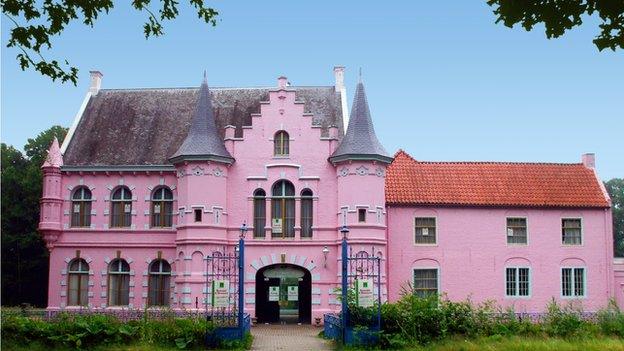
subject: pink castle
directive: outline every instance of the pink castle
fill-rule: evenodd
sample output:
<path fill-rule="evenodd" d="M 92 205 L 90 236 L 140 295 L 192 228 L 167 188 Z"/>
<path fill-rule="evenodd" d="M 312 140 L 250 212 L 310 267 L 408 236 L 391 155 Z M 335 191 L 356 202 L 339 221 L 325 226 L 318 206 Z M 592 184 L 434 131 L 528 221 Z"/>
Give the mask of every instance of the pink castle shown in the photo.
<path fill-rule="evenodd" d="M 209 88 L 205 76 L 200 88 L 134 89 L 101 89 L 102 73 L 91 71 L 91 87 L 62 146 L 55 140 L 44 165 L 44 187 L 39 228 L 50 250 L 49 309 L 201 309 L 213 294 L 206 284 L 206 258 L 235 247 L 243 224 L 247 226 L 244 309 L 260 321 L 272 322 L 291 317 L 306 323 L 341 308 L 336 289 L 340 284 L 340 227 L 348 226 L 350 248 L 381 256 L 381 300 L 397 300 L 403 286 L 412 285 L 416 294 L 445 293 L 450 299 L 480 302 L 491 299 L 522 312 L 541 312 L 549 301 L 580 301 L 586 311 L 596 311 L 614 297 L 623 303 L 624 263 L 613 261 L 611 203 L 594 169 L 594 156 L 586 153 L 579 164 L 468 162 L 419 162 L 401 150 L 392 157 L 377 140 L 362 81 L 357 84 L 350 114 L 347 109 L 344 67 L 335 67 L 335 84 L 326 86 L 291 86 L 286 77 L 279 77 L 276 86 L 261 88 Z M 281 295 L 273 302 L 269 287 L 298 285 L 296 303 Z"/>

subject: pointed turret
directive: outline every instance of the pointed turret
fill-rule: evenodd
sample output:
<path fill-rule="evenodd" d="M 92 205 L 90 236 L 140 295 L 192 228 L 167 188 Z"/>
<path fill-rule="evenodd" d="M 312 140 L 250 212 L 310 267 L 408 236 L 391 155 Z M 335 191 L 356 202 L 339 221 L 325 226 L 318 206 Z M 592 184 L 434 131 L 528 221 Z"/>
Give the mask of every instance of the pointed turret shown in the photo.
<path fill-rule="evenodd" d="M 378 140 L 376 136 L 363 84 L 361 79 L 357 85 L 347 130 L 340 144 L 329 159 L 333 164 L 343 161 L 351 160 L 364 161 L 377 161 L 385 163 L 389 163 L 393 160 Z"/>
<path fill-rule="evenodd" d="M 56 168 L 60 168 L 63 164 L 63 160 L 58 140 L 55 136 L 54 139 L 48 151 L 48 154 L 42 166 L 42 168 L 52 167 Z"/>
<path fill-rule="evenodd" d="M 212 107 L 211 99 L 205 72 L 204 73 L 204 78 L 198 94 L 198 98 L 194 116 L 186 138 L 175 154 L 169 159 L 173 163 L 189 160 L 207 160 L 230 164 L 235 160 L 226 149 L 217 129 Z"/>

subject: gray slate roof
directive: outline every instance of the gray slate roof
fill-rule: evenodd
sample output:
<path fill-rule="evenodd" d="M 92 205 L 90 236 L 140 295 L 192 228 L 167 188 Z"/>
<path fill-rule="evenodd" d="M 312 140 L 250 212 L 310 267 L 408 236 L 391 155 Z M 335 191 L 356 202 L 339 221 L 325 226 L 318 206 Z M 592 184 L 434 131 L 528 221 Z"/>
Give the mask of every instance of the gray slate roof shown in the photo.
<path fill-rule="evenodd" d="M 177 162 L 192 159 L 196 160 L 201 159 L 205 160 L 209 159 L 228 163 L 232 163 L 234 159 L 224 146 L 223 139 L 219 134 L 216 125 L 209 91 L 205 75 L 201 85 L 194 115 L 190 128 L 186 137 L 176 153 L 171 157 L 170 162 Z"/>
<path fill-rule="evenodd" d="M 340 144 L 330 158 L 330 162 L 338 162 L 348 160 L 374 160 L 387 163 L 391 162 L 392 158 L 378 140 L 376 136 L 363 84 L 360 80 L 357 85 L 354 98 L 348 125 L 347 130 Z"/>
<path fill-rule="evenodd" d="M 180 147 L 188 134 L 197 102 L 199 88 L 162 88 L 158 89 L 103 89 L 90 99 L 74 134 L 64 154 L 64 166 L 123 166 L 146 165 L 170 165 L 169 159 Z M 242 137 L 242 126 L 251 126 L 251 113 L 260 113 L 260 101 L 268 101 L 268 93 L 276 87 L 250 88 L 213 88 L 210 91 L 216 127 L 222 140 L 225 125 L 237 126 L 236 137 Z M 305 103 L 304 111 L 313 114 L 313 124 L 322 127 L 322 136 L 328 136 L 328 127 L 334 125 L 338 127 L 342 136 L 343 129 L 340 93 L 335 90 L 334 86 L 298 87 L 292 86 L 288 88 L 296 91 L 297 99 Z"/>

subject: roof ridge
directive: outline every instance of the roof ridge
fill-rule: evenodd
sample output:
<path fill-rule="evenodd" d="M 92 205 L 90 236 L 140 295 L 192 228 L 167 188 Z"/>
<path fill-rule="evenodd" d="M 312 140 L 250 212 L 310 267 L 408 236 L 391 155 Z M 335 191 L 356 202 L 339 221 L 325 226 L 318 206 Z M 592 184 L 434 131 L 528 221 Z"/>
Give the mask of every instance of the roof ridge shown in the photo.
<path fill-rule="evenodd" d="M 99 92 L 136 91 L 143 91 L 166 90 L 199 90 L 200 87 L 147 87 L 125 88 L 103 88 L 99 90 Z M 273 86 L 258 86 L 240 87 L 220 86 L 216 87 L 212 86 L 210 88 L 211 91 L 216 90 L 232 90 L 241 89 L 256 90 L 265 89 L 269 90 L 274 89 L 276 90 L 280 88 Z M 334 86 L 328 85 L 321 85 L 317 86 L 311 85 L 309 86 L 290 86 L 286 88 L 291 89 L 296 89 L 319 88 L 334 88 Z"/>
<path fill-rule="evenodd" d="M 581 163 L 575 163 L 553 162 L 537 162 L 515 161 L 419 161 L 412 158 L 416 163 L 427 164 L 490 164 L 513 165 L 552 165 L 571 166 L 575 166 L 584 165 Z"/>

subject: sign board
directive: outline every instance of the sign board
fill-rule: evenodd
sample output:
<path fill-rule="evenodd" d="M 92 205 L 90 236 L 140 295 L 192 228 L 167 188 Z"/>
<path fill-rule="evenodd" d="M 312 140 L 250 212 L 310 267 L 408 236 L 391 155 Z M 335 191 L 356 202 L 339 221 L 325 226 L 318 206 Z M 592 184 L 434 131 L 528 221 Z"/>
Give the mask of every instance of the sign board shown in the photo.
<path fill-rule="evenodd" d="M 213 280 L 212 285 L 212 307 L 227 307 L 229 303 L 229 291 L 230 293 L 229 284 L 230 282 L 227 280 Z"/>
<path fill-rule="evenodd" d="M 422 228 L 422 236 L 428 236 L 429 234 L 429 228 Z"/>
<path fill-rule="evenodd" d="M 280 218 L 273 218 L 272 221 L 272 233 L 282 234 L 282 219 Z"/>
<path fill-rule="evenodd" d="M 507 231 L 507 236 L 514 236 L 514 232 L 513 228 L 508 228 Z"/>
<path fill-rule="evenodd" d="M 298 301 L 298 286 L 288 286 L 288 301 Z"/>
<path fill-rule="evenodd" d="M 373 281 L 373 279 L 357 279 L 356 282 L 356 297 L 358 306 L 363 307 L 372 307 L 374 304 Z"/>
<path fill-rule="evenodd" d="M 268 301 L 279 301 L 279 291 L 280 287 L 278 286 L 270 286 L 269 289 L 269 296 Z"/>

